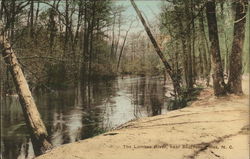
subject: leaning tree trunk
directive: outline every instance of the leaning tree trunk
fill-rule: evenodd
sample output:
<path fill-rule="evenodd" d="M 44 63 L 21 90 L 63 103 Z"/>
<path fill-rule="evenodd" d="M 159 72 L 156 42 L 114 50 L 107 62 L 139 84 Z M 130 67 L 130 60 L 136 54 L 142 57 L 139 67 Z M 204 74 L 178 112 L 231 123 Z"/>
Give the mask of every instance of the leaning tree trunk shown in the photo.
<path fill-rule="evenodd" d="M 121 59 L 121 58 L 124 48 L 126 41 L 128 33 L 128 31 L 127 31 L 124 38 L 122 46 L 120 52 L 118 60 L 117 68 L 117 72 L 118 71 Z"/>
<path fill-rule="evenodd" d="M 180 83 L 179 80 L 180 80 L 178 75 L 174 73 L 171 67 L 167 61 L 167 60 L 163 54 L 155 39 L 152 34 L 149 28 L 146 23 L 146 22 L 137 6 L 136 5 L 134 1 L 135 0 L 130 0 L 131 3 L 136 12 L 144 27 L 146 32 L 147 32 L 149 39 L 150 37 L 151 42 L 153 45 L 156 52 L 160 58 L 164 65 L 166 70 L 170 77 L 172 81 L 175 93 L 175 94 L 180 95 L 181 95 Z"/>
<path fill-rule="evenodd" d="M 6 64 L 8 65 L 18 94 L 20 103 L 22 107 L 23 112 L 26 122 L 31 134 L 31 138 L 35 154 L 36 155 L 40 155 L 44 153 L 52 148 L 52 146 L 47 139 L 48 135 L 44 124 L 40 117 L 40 115 L 38 111 L 30 90 L 21 68 L 17 60 L 17 58 L 9 43 L 6 38 L 2 35 L 0 35 L 0 48 L 1 52 Z"/>
<path fill-rule="evenodd" d="M 236 2 L 235 15 L 234 32 L 233 39 L 232 50 L 230 58 L 229 75 L 228 85 L 228 89 L 230 93 L 238 94 L 239 95 L 243 93 L 242 88 L 242 57 L 243 47 L 245 35 L 245 31 L 246 15 L 247 10 L 248 0 L 241 0 Z"/>
<path fill-rule="evenodd" d="M 128 34 L 132 26 L 133 22 L 130 24 L 130 25 L 129 29 L 126 31 L 122 46 L 120 50 L 119 59 L 118 57 L 117 71 L 118 71 L 121 60 L 122 55 L 125 45 Z"/>
<path fill-rule="evenodd" d="M 221 96 L 226 94 L 226 90 L 225 85 L 223 74 L 223 69 L 221 60 L 220 49 L 219 41 L 217 24 L 216 13 L 216 9 L 215 0 L 209 0 L 206 4 L 206 11 L 208 26 L 209 31 L 210 49 L 210 53 L 212 57 L 213 77 L 213 82 L 214 94 L 217 96 Z"/>

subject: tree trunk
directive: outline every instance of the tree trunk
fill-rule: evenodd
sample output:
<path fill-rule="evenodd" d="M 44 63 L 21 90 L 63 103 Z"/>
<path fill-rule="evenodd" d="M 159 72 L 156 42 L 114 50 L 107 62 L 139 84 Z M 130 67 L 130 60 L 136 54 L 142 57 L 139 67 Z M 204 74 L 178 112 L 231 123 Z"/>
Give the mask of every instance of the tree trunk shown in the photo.
<path fill-rule="evenodd" d="M 130 27 L 126 32 L 122 46 L 120 52 L 118 60 L 117 68 L 117 72 L 118 71 L 121 59 L 124 48 L 126 41 L 128 33 L 130 29 Z"/>
<path fill-rule="evenodd" d="M 54 53 L 53 52 L 54 44 L 56 33 L 57 29 L 56 31 L 56 24 L 55 17 L 56 15 L 55 10 L 56 4 L 54 0 L 53 4 L 53 8 L 51 8 L 49 15 L 49 33 L 50 31 L 49 36 L 49 46 L 50 54 Z"/>
<path fill-rule="evenodd" d="M 206 49 L 205 40 L 203 36 L 205 35 L 204 32 L 203 16 L 200 16 L 199 19 L 199 28 L 201 33 L 202 33 L 199 37 L 200 42 L 199 40 L 200 45 L 199 46 L 199 50 L 201 58 L 202 63 L 201 64 L 202 68 L 203 66 L 202 74 L 204 78 L 207 78 L 208 74 L 209 76 L 208 69 L 208 64 L 207 60 Z"/>
<path fill-rule="evenodd" d="M 238 94 L 239 95 L 243 93 L 242 88 L 242 84 L 241 80 L 242 76 L 242 55 L 244 40 L 245 36 L 245 32 L 246 14 L 247 10 L 248 0 L 242 0 L 236 2 L 235 15 L 234 32 L 233 39 L 232 50 L 230 58 L 229 75 L 228 87 L 230 93 Z"/>
<path fill-rule="evenodd" d="M 114 54 L 116 58 L 117 54 L 119 43 L 121 31 L 121 20 L 122 16 L 121 18 L 121 12 L 118 17 L 118 34 L 117 41 L 115 45 L 115 49 Z"/>
<path fill-rule="evenodd" d="M 194 84 L 196 80 L 197 76 L 197 72 L 196 67 L 197 66 L 196 62 L 196 58 L 195 53 L 196 55 L 195 51 L 196 53 L 195 47 L 196 49 L 195 41 L 196 43 L 196 35 L 195 28 L 196 30 L 195 21 L 195 11 L 194 7 L 195 9 L 195 4 L 193 0 L 191 0 L 191 16 L 190 20 L 192 21 L 192 34 L 191 32 L 192 36 L 192 68 L 193 82 L 192 80 L 193 84 Z"/>
<path fill-rule="evenodd" d="M 35 1 L 31 0 L 30 9 L 30 21 L 29 25 L 30 23 L 29 30 L 29 34 L 32 39 L 34 35 L 34 26 L 33 28 L 34 22 L 34 2 Z"/>
<path fill-rule="evenodd" d="M 199 59 L 199 65 L 197 61 L 197 64 L 199 66 L 199 70 L 196 71 L 199 71 L 199 76 L 197 77 L 200 77 L 204 79 L 205 75 L 204 77 L 204 71 L 205 73 L 204 69 L 204 65 L 205 65 L 203 61 L 204 50 L 203 52 L 204 49 L 200 47 L 199 48 L 199 57 L 198 55 Z"/>
<path fill-rule="evenodd" d="M 69 1 L 67 0 L 65 2 L 65 30 L 64 45 L 64 52 L 63 57 L 67 56 L 66 55 L 67 50 L 68 52 L 68 48 L 69 34 L 70 29 L 69 27 L 70 23 L 69 25 Z"/>
<path fill-rule="evenodd" d="M 92 63 L 93 57 L 92 58 L 93 54 L 93 41 L 94 37 L 93 39 L 94 33 L 95 17 L 96 12 L 95 8 L 96 4 L 95 0 L 92 5 L 92 17 L 90 27 L 90 44 L 89 59 L 89 67 L 88 76 L 89 76 L 88 80 L 92 79 L 91 78 L 92 67 Z"/>
<path fill-rule="evenodd" d="M 191 90 L 193 88 L 192 71 L 191 51 L 191 40 L 190 31 L 190 26 L 188 24 L 188 27 L 189 29 L 184 29 L 184 25 L 187 25 L 182 22 L 187 20 L 185 19 L 190 19 L 190 17 L 186 16 L 187 15 L 189 11 L 188 10 L 187 2 L 185 2 L 185 15 L 184 17 L 183 14 L 180 14 L 181 11 L 179 7 L 177 7 L 177 5 L 174 7 L 176 14 L 177 12 L 176 16 L 177 22 L 179 26 L 179 29 L 178 29 L 181 35 L 180 34 L 180 38 L 182 45 L 182 50 L 183 54 L 182 58 L 184 77 L 187 90 Z"/>
<path fill-rule="evenodd" d="M 187 87 L 188 85 L 188 90 L 194 89 L 193 88 L 193 83 L 194 85 L 193 76 L 194 78 L 193 70 L 193 66 L 192 49 L 192 29 L 190 25 L 191 24 L 185 23 L 183 24 L 187 25 L 187 30 L 183 30 L 184 36 L 185 37 L 183 37 L 186 42 L 187 48 L 187 65 L 188 81 Z M 186 0 L 184 3 L 185 5 L 185 14 L 184 18 L 188 20 L 188 21 L 192 19 L 192 16 L 190 12 L 190 2 Z"/>
<path fill-rule="evenodd" d="M 39 12 L 40 8 L 40 4 L 38 0 L 37 5 L 35 17 L 35 27 L 37 25 L 38 21 Z"/>
<path fill-rule="evenodd" d="M 201 40 L 202 46 L 201 46 L 204 50 L 204 63 L 205 67 L 204 65 L 205 71 L 204 69 L 205 73 L 204 71 L 205 75 L 204 73 L 206 80 L 206 85 L 209 86 L 210 80 L 211 63 L 211 60 L 209 52 L 210 51 L 207 38 L 206 36 L 204 24 L 204 17 L 202 12 L 199 18 L 199 24 L 201 32 L 202 39 Z"/>
<path fill-rule="evenodd" d="M 217 96 L 221 96 L 226 94 L 226 90 L 225 85 L 223 74 L 223 69 L 221 60 L 220 49 L 217 24 L 215 0 L 209 0 L 206 4 L 206 12 L 208 24 L 209 33 L 210 47 L 210 53 L 212 57 L 213 76 L 213 82 L 214 94 Z"/>
<path fill-rule="evenodd" d="M 152 34 L 149 28 L 146 23 L 146 22 L 138 8 L 135 3 L 134 0 L 130 0 L 131 3 L 135 10 L 143 25 L 153 45 L 156 52 L 160 58 L 164 65 L 166 70 L 168 73 L 172 81 L 175 94 L 178 96 L 179 95 L 181 95 L 180 83 L 179 82 L 178 76 L 174 74 L 171 67 L 167 61 L 161 50 Z"/>
<path fill-rule="evenodd" d="M 225 43 L 225 57 L 224 70 L 227 75 L 228 75 L 229 71 L 229 48 L 227 42 L 228 42 L 228 38 L 225 32 L 224 31 Z"/>
<path fill-rule="evenodd" d="M 15 25 L 16 17 L 16 2 L 17 1 L 13 0 L 11 2 L 11 12 L 10 17 L 11 15 L 10 20 L 10 35 L 9 38 L 10 36 L 10 41 L 13 42 L 14 40 Z"/>
<path fill-rule="evenodd" d="M 83 37 L 83 49 L 82 54 L 83 60 L 81 68 L 81 78 L 84 78 L 85 76 L 88 60 L 89 48 L 88 50 L 89 42 L 89 30 L 88 15 L 89 17 L 88 10 L 88 4 L 87 0 L 85 0 L 84 3 L 84 17 L 83 34 L 84 34 Z"/>
<path fill-rule="evenodd" d="M 114 51 L 115 47 L 115 29 L 116 19 L 116 15 L 115 13 L 113 18 L 115 19 L 113 19 L 112 32 L 112 36 L 111 51 L 111 55 L 110 53 L 111 59 L 114 59 L 114 53 L 115 49 Z"/>
<path fill-rule="evenodd" d="M 44 124 L 40 117 L 40 115 L 38 111 L 30 90 L 27 82 L 21 69 L 14 52 L 11 47 L 10 45 L 4 36 L 0 35 L 0 48 L 2 51 L 2 55 L 7 65 L 9 66 L 19 98 L 20 104 L 21 104 L 24 115 L 26 122 L 27 125 L 30 131 L 31 135 L 32 142 L 35 154 L 38 155 L 44 154 L 46 151 L 51 149 L 52 147 L 48 140 L 48 135 Z"/>
<path fill-rule="evenodd" d="M 4 0 L 1 1 L 0 12 L 0 19 L 2 20 L 3 15 L 4 11 Z"/>

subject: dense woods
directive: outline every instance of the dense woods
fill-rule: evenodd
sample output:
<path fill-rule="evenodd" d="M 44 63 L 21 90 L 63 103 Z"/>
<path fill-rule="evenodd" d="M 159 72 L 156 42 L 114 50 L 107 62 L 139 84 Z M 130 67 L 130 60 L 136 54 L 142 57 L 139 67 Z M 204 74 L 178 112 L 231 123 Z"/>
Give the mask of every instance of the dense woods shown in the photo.
<path fill-rule="evenodd" d="M 2 1 L 2 6 L 1 17 L 5 25 L 4 32 L 9 38 L 18 55 L 19 60 L 27 73 L 27 77 L 32 88 L 59 88 L 66 87 L 67 84 L 71 84 L 78 79 L 83 78 L 87 79 L 92 77 L 98 72 L 101 77 L 110 77 L 114 76 L 116 63 L 115 58 L 115 54 L 117 54 L 117 38 L 114 31 L 121 21 L 116 22 L 122 9 L 113 5 L 108 1 L 99 2 L 91 1 L 56 1 Z"/>
<path fill-rule="evenodd" d="M 182 82 L 187 89 L 192 89 L 199 79 L 207 80 L 207 85 L 209 85 L 210 79 L 211 77 L 213 81 L 214 93 L 217 96 L 225 95 L 228 93 L 242 94 L 241 82 L 240 84 L 235 81 L 241 81 L 243 63 L 245 64 L 245 68 L 247 71 L 248 60 L 247 58 L 242 62 L 243 58 L 241 57 L 248 57 L 249 51 L 247 47 L 249 44 L 249 39 L 243 36 L 250 31 L 245 31 L 246 18 L 248 1 L 239 1 L 231 2 L 225 1 L 217 2 L 213 0 L 195 2 L 191 0 L 186 2 L 177 1 L 169 2 L 163 9 L 161 21 L 161 29 L 170 39 L 168 50 L 177 50 L 173 53 L 169 53 L 169 57 L 173 62 L 173 68 L 181 74 L 183 78 Z M 234 84 L 231 84 L 231 79 L 235 79 Z M 229 77 L 228 85 L 225 83 Z M 235 68 L 239 71 L 235 74 Z M 178 62 L 182 57 L 182 62 Z M 231 86 L 235 86 L 233 90 Z M 245 48 L 243 47 L 245 42 Z"/>
<path fill-rule="evenodd" d="M 0 0 L 0 7 L 1 32 L 0 41 L 0 46 L 2 57 L 0 61 L 0 98 L 18 93 L 27 124 L 31 130 L 32 134 L 36 134 L 33 138 L 33 144 L 39 142 L 42 148 L 37 149 L 36 155 L 40 155 L 52 147 L 47 139 L 48 134 L 38 112 L 31 93 L 38 91 L 43 92 L 50 92 L 72 88 L 80 83 L 84 85 L 88 83 L 88 87 L 84 87 L 91 97 L 90 86 L 91 81 L 105 81 L 129 75 L 140 76 L 157 75 L 164 76 L 167 83 L 172 83 L 168 91 L 175 105 L 185 105 L 192 97 L 198 88 L 213 86 L 214 96 L 224 96 L 230 94 L 242 95 L 242 75 L 249 72 L 249 22 L 250 12 L 248 0 L 223 1 L 207 0 L 167 0 L 161 2 L 160 11 L 153 22 L 147 19 L 147 14 L 143 13 L 135 0 L 127 1 L 127 7 L 118 2 L 110 0 L 101 1 L 97 0 Z M 127 17 L 126 12 L 128 6 L 133 8 L 135 17 Z"/>
<path fill-rule="evenodd" d="M 247 44 L 249 37 L 244 35 L 250 31 L 245 30 L 246 19 L 247 7 L 248 1 L 231 2 L 227 1 L 216 2 L 214 1 L 184 1 L 169 1 L 163 4 L 160 18 L 158 20 L 159 26 L 147 27 L 155 32 L 153 46 L 150 40 L 145 34 L 142 27 L 139 32 L 130 32 L 131 28 L 135 27 L 133 24 L 135 20 L 126 18 L 123 13 L 126 8 L 111 1 L 59 1 L 61 0 L 47 1 L 43 0 L 17 1 L 1 1 L 1 19 L 4 25 L 2 32 L 7 36 L 16 52 L 30 86 L 33 89 L 55 89 L 67 87 L 73 84 L 78 80 L 113 78 L 120 74 L 161 74 L 163 70 L 163 65 L 159 65 L 159 60 L 154 51 L 155 46 L 162 47 L 155 50 L 161 50 L 160 59 L 168 59 L 163 64 L 172 68 L 170 77 L 175 75 L 175 81 L 188 90 L 191 90 L 198 79 L 206 79 L 208 85 L 209 85 L 211 74 L 215 75 L 213 84 L 215 88 L 215 94 L 225 94 L 227 88 L 230 92 L 241 92 L 240 90 L 232 91 L 235 89 L 239 89 L 235 81 L 240 81 L 240 77 L 243 71 L 248 71 L 247 47 L 244 43 L 245 39 Z M 8 67 L 3 65 L 2 73 L 3 73 L 4 92 L 9 93 L 14 92 L 10 77 Z M 228 88 L 224 81 L 225 74 L 229 76 Z M 242 56 L 247 58 L 242 62 Z"/>

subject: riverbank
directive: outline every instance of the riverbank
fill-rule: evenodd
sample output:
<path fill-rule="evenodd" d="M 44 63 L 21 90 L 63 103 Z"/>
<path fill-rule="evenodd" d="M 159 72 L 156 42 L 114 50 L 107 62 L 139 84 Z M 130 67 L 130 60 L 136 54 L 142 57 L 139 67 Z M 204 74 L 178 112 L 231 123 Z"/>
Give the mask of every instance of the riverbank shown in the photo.
<path fill-rule="evenodd" d="M 144 118 L 134 121 L 129 122 L 114 130 L 92 138 L 69 144 L 63 145 L 54 149 L 50 152 L 42 156 L 37 157 L 37 159 L 112 159 L 127 159 L 131 158 L 142 159 L 160 159 L 164 158 L 175 159 L 189 158 L 202 159 L 206 158 L 245 159 L 249 159 L 249 106 L 249 78 L 243 79 L 243 86 L 245 95 L 240 97 L 232 95 L 221 98 L 215 98 L 211 88 L 202 91 L 197 101 L 193 102 L 190 106 L 182 109 L 170 112 L 166 114 L 153 117 Z"/>

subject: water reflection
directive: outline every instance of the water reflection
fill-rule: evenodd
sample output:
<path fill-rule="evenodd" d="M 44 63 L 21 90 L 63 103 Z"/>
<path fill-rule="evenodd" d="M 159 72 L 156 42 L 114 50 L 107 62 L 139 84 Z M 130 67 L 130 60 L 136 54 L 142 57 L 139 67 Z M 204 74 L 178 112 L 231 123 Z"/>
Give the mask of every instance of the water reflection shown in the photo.
<path fill-rule="evenodd" d="M 35 93 L 35 99 L 39 110 L 47 128 L 50 138 L 50 140 L 54 146 L 58 146 L 67 143 L 73 142 L 91 137 L 97 135 L 120 125 L 130 120 L 146 116 L 154 116 L 162 113 L 166 113 L 167 109 L 167 105 L 166 98 L 164 98 L 164 85 L 163 78 L 157 77 L 138 77 L 134 78 L 128 77 L 123 78 L 117 78 L 116 80 L 91 83 L 78 82 L 74 89 L 72 89 L 50 93 Z M 3 156 L 4 159 L 23 159 L 32 158 L 34 154 L 22 113 L 22 111 L 17 98 L 10 97 L 6 97 L 2 103 L 2 116 L 4 120 L 2 121 L 3 131 L 2 142 L 1 140 Z"/>

